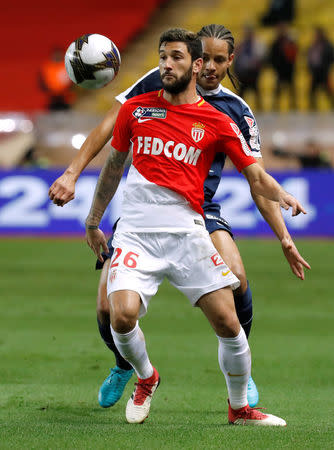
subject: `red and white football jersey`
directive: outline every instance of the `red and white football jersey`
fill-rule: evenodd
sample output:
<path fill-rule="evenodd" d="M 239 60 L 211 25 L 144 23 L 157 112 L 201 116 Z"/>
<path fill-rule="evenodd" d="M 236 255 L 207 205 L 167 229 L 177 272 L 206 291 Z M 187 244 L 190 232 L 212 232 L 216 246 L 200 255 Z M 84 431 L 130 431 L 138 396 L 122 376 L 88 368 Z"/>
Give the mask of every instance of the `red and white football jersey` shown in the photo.
<path fill-rule="evenodd" d="M 132 145 L 133 161 L 127 179 L 125 190 L 123 194 L 122 219 L 118 227 L 119 231 L 134 231 L 140 229 L 144 231 L 165 231 L 189 229 L 190 225 L 203 214 L 202 206 L 204 200 L 203 185 L 216 153 L 223 152 L 227 154 L 239 171 L 256 161 L 251 155 L 251 151 L 237 125 L 227 116 L 218 111 L 201 98 L 195 104 L 172 105 L 163 98 L 163 90 L 135 96 L 123 104 L 118 115 L 111 144 L 117 151 L 126 152 Z"/>

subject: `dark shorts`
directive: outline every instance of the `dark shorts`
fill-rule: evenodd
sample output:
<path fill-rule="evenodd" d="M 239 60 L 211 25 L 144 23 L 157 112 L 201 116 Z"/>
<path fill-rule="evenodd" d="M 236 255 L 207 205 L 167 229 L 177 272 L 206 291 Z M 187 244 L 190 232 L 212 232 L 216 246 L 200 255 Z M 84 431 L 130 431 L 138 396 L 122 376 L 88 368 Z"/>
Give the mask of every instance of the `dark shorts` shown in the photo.
<path fill-rule="evenodd" d="M 209 212 L 205 212 L 205 224 L 206 228 L 209 233 L 210 234 L 218 230 L 223 230 L 229 233 L 233 240 L 234 238 L 233 233 L 229 224 L 225 219 L 217 215 L 213 214 Z"/>
<path fill-rule="evenodd" d="M 95 269 L 97 270 L 101 270 L 103 267 L 104 263 L 107 259 L 111 259 L 114 250 L 112 246 L 112 243 L 113 235 L 116 229 L 117 225 L 119 219 L 118 219 L 113 226 L 112 231 L 112 235 L 109 239 L 107 243 L 109 250 L 109 252 L 108 253 L 102 252 L 103 262 L 96 260 L 96 264 Z"/>
<path fill-rule="evenodd" d="M 207 209 L 205 212 L 205 225 L 207 230 L 210 234 L 218 230 L 223 230 L 228 232 L 233 240 L 234 238 L 233 233 L 230 226 L 226 220 L 218 215 L 216 210 L 213 208 L 211 212 Z M 112 242 L 113 236 L 111 236 L 107 243 L 109 250 L 108 254 L 102 251 L 103 263 L 97 259 L 95 269 L 97 270 L 101 270 L 104 264 L 107 259 L 111 259 L 113 252 Z M 117 225 L 117 220 L 113 227 L 113 233 L 115 232 Z"/>

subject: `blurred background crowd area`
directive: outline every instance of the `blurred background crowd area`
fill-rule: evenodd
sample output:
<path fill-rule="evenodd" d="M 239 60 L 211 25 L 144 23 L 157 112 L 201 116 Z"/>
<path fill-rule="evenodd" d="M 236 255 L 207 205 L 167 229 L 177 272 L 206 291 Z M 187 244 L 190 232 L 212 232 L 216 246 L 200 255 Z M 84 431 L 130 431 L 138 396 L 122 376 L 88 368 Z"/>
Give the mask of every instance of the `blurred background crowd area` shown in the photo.
<path fill-rule="evenodd" d="M 252 0 L 237 2 L 230 0 L 157 0 L 110 2 L 100 2 L 97 6 L 85 0 L 78 4 L 69 4 L 63 0 L 49 5 L 37 0 L 31 5 L 20 0 L 13 5 L 5 5 L 3 12 L 2 42 L 6 42 L 0 79 L 0 168 L 27 167 L 64 167 L 69 163 L 89 133 L 113 104 L 114 96 L 126 89 L 147 71 L 156 66 L 158 61 L 157 46 L 160 33 L 168 28 L 177 26 L 197 31 L 205 24 L 221 23 L 231 30 L 235 38 L 235 57 L 232 69 L 240 81 L 237 91 L 226 77 L 223 84 L 244 98 L 254 111 L 260 129 L 263 155 L 268 169 L 291 168 L 328 168 L 334 166 L 334 28 L 334 0 Z M 85 33 L 104 34 L 114 41 L 121 53 L 122 63 L 119 74 L 111 84 L 97 91 L 89 91 L 73 85 L 64 74 L 63 58 L 65 50 L 74 39 Z M 91 167 L 101 167 L 108 149 L 107 145 L 101 154 L 91 163 Z"/>

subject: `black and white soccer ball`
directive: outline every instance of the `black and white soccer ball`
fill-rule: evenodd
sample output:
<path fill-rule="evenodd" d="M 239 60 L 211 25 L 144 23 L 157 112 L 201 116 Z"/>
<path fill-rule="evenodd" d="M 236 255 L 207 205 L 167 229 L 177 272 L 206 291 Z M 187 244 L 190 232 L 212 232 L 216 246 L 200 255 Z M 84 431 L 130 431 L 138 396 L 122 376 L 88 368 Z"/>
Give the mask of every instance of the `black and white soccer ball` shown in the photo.
<path fill-rule="evenodd" d="M 65 64 L 67 72 L 71 80 L 76 84 L 87 89 L 96 89 L 104 87 L 112 81 L 118 73 L 121 63 L 121 59 L 119 51 L 116 45 L 108 37 L 98 34 L 85 34 L 71 43 L 66 52 L 65 57 Z"/>

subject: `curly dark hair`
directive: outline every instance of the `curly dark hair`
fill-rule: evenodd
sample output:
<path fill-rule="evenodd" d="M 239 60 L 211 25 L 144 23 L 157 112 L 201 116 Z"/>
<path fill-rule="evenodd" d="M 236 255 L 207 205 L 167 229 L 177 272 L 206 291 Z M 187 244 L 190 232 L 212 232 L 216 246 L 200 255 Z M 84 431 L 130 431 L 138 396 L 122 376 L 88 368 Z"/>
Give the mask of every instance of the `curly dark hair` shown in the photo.
<path fill-rule="evenodd" d="M 165 42 L 181 42 L 185 43 L 193 61 L 199 58 L 202 58 L 203 54 L 202 42 L 198 34 L 192 32 L 185 29 L 179 28 L 172 28 L 162 33 L 159 40 L 159 49 L 160 51 L 161 44 Z"/>

